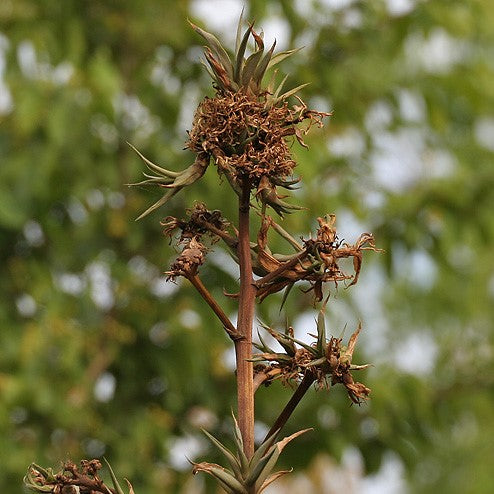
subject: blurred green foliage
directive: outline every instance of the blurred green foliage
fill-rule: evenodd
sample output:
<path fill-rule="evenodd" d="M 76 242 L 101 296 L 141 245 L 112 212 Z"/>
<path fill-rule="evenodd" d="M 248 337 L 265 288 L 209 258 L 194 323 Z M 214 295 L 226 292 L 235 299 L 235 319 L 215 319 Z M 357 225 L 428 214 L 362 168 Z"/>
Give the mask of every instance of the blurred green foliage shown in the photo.
<path fill-rule="evenodd" d="M 31 462 L 56 466 L 68 456 L 74 460 L 106 454 L 118 475 L 130 478 L 137 493 L 184 492 L 191 479 L 184 455 L 215 460 L 200 436 L 200 426 L 224 436 L 235 394 L 229 342 L 203 302 L 186 283 L 166 285 L 163 274 L 175 252 L 161 235 L 159 220 L 169 214 L 180 215 L 195 199 L 236 218 L 230 189 L 210 170 L 202 182 L 173 200 L 169 207 L 135 224 L 134 219 L 158 194 L 124 186 L 139 179 L 143 165 L 125 143 L 129 140 L 154 162 L 179 170 L 188 165 L 192 156 L 182 149 L 196 104 L 204 94 L 213 94 L 199 61 L 201 41 L 187 25 L 187 16 L 212 30 L 232 6 L 238 16 L 240 2 L 2 0 L 0 7 L 0 371 L 0 490 L 6 494 L 20 492 L 22 476 Z M 493 334 L 494 308 L 494 10 L 486 0 L 389 1 L 246 1 L 247 15 L 258 27 L 282 28 L 286 47 L 305 45 L 304 50 L 282 66 L 292 86 L 311 81 L 302 96 L 312 108 L 335 111 L 328 125 L 308 138 L 309 151 L 294 147 L 304 187 L 292 198 L 309 209 L 285 219 L 284 227 L 307 237 L 316 216 L 335 211 L 341 237 L 353 242 L 361 231 L 372 231 L 385 255 L 368 254 L 359 286 L 333 291 L 329 321 L 334 334 L 362 319 L 364 328 L 358 361 L 376 364 L 362 379 L 374 390 L 369 404 L 350 408 L 343 389 L 309 394 L 288 425 L 288 432 L 311 426 L 316 428 L 284 452 L 285 465 L 305 469 L 321 451 L 340 459 L 350 446 L 360 451 L 366 474 L 378 472 L 390 451 L 402 461 L 408 492 L 489 493 L 493 488 L 494 423 Z M 229 314 L 236 306 L 221 291 L 235 291 L 237 280 L 218 248 L 201 274 Z M 300 314 L 316 317 L 308 297 L 294 291 L 281 315 L 278 297 L 258 307 L 259 318 L 282 324 L 286 317 L 303 327 Z M 277 384 L 257 392 L 258 423 L 269 426 L 291 393 Z"/>

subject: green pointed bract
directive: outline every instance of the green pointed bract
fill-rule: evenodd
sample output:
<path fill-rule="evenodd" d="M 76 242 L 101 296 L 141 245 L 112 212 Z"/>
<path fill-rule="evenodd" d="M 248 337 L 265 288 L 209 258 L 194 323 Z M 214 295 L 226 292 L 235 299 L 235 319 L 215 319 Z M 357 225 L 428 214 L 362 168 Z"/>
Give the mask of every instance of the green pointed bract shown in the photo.
<path fill-rule="evenodd" d="M 206 40 L 208 46 L 217 57 L 228 74 L 233 80 L 233 67 L 230 58 L 228 54 L 221 44 L 219 40 L 212 34 L 207 32 L 196 25 L 189 21 L 189 23 L 194 30 Z"/>
<path fill-rule="evenodd" d="M 309 428 L 297 432 L 287 437 L 273 445 L 266 455 L 268 458 L 258 476 L 255 482 L 255 486 L 256 492 L 260 492 L 265 481 L 271 473 L 281 453 L 288 443 L 297 437 L 312 429 L 313 428 Z"/>
<path fill-rule="evenodd" d="M 259 331 L 258 332 L 258 337 L 260 341 L 261 345 L 254 344 L 258 349 L 264 352 L 271 353 L 275 353 L 275 351 L 269 347 L 263 339 Z"/>
<path fill-rule="evenodd" d="M 243 87 L 248 87 L 250 83 L 259 62 L 263 54 L 263 50 L 258 50 L 247 58 L 243 67 L 241 75 L 241 83 Z"/>
<path fill-rule="evenodd" d="M 164 177 L 175 178 L 180 175 L 180 172 L 176 172 L 165 169 L 155 164 L 148 159 L 134 146 L 128 142 L 126 143 L 137 153 L 139 157 L 143 160 L 150 170 L 163 176 Z"/>
<path fill-rule="evenodd" d="M 326 338 L 325 317 L 324 312 L 324 308 L 319 311 L 318 315 L 317 324 L 317 350 L 319 355 L 323 355 L 327 344 Z"/>
<path fill-rule="evenodd" d="M 103 458 L 109 470 L 111 479 L 115 490 L 117 494 L 125 494 L 116 477 L 111 466 L 104 456 Z"/>
<path fill-rule="evenodd" d="M 293 356 L 295 353 L 295 348 L 292 341 L 286 337 L 289 335 L 280 333 L 274 330 L 261 322 L 261 326 L 271 334 L 278 342 L 282 346 L 289 356 Z"/>
<path fill-rule="evenodd" d="M 274 66 L 295 53 L 301 50 L 303 47 L 293 49 L 284 51 L 278 53 L 271 58 L 268 64 L 267 69 L 274 67 Z"/>
<path fill-rule="evenodd" d="M 214 477 L 225 491 L 232 494 L 245 494 L 250 493 L 257 494 L 263 491 L 269 484 L 288 471 L 277 472 L 273 474 L 272 471 L 283 449 L 289 442 L 310 429 L 303 430 L 289 436 L 280 441 L 276 442 L 277 431 L 271 435 L 257 448 L 249 462 L 243 452 L 243 442 L 236 418 L 232 413 L 234 422 L 234 433 L 237 450 L 235 454 L 227 448 L 213 436 L 207 432 L 203 431 L 218 449 L 225 455 L 232 470 L 227 469 L 217 464 L 205 462 L 194 463 L 193 473 L 204 472 Z"/>
<path fill-rule="evenodd" d="M 231 494 L 248 494 L 247 490 L 238 479 L 225 469 L 219 465 L 205 462 L 194 463 L 193 473 L 202 472 L 207 473 L 215 478 L 224 490 Z"/>
<path fill-rule="evenodd" d="M 256 68 L 254 72 L 254 76 L 253 76 L 255 84 L 257 85 L 257 89 L 260 90 L 261 83 L 267 69 L 269 62 L 270 61 L 276 45 L 276 39 L 271 48 L 262 59 Z"/>
<path fill-rule="evenodd" d="M 153 211 L 164 205 L 183 188 L 192 184 L 201 178 L 204 174 L 209 164 L 209 158 L 203 155 L 198 155 L 193 163 L 188 167 L 180 172 L 176 172 L 165 169 L 147 159 L 142 153 L 135 148 L 132 144 L 128 143 L 129 145 L 145 163 L 147 167 L 158 175 L 152 175 L 144 174 L 147 179 L 137 183 L 129 184 L 130 186 L 145 185 L 157 185 L 164 188 L 171 189 L 164 194 L 161 198 L 153 204 L 140 215 L 137 217 L 137 221 L 143 218 Z"/>
<path fill-rule="evenodd" d="M 245 473 L 247 469 L 248 465 L 248 459 L 244 451 L 244 445 L 241 431 L 236 418 L 232 410 L 232 416 L 234 424 L 234 429 L 235 439 L 237 447 L 237 454 L 239 458 L 241 467 L 243 472 Z"/>
<path fill-rule="evenodd" d="M 203 428 L 203 432 L 210 440 L 223 454 L 226 458 L 231 467 L 232 471 L 234 472 L 235 476 L 240 477 L 242 474 L 242 468 L 239 459 L 225 446 L 221 442 Z"/>
<path fill-rule="evenodd" d="M 236 52 L 236 58 L 234 76 L 234 82 L 240 83 L 242 68 L 244 62 L 244 58 L 245 52 L 247 45 L 252 29 L 252 25 L 251 24 L 244 34 Z"/>

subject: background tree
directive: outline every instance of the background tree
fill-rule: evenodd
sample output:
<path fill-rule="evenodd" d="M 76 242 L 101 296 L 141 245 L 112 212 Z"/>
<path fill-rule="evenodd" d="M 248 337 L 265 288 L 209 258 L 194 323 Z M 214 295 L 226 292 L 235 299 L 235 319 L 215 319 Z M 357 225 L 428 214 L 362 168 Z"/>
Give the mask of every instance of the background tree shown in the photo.
<path fill-rule="evenodd" d="M 27 465 L 34 460 L 41 464 L 56 464 L 60 459 L 107 455 L 116 470 L 132 480 L 137 493 L 198 491 L 183 454 L 195 459 L 209 446 L 200 439 L 199 427 L 225 431 L 234 391 L 228 340 L 213 328 L 212 315 L 186 284 L 177 287 L 163 282 L 169 251 L 155 217 L 133 222 L 149 201 L 149 194 L 123 187 L 140 176 L 140 164 L 124 141 L 131 141 L 152 160 L 181 170 L 191 161 L 189 152 L 181 151 L 194 108 L 209 84 L 198 62 L 202 50 L 185 20 L 189 17 L 215 29 L 232 7 L 230 27 L 242 7 L 236 2 L 100 2 L 5 0 L 0 5 L 0 253 L 1 259 L 0 344 L 0 486 L 5 493 L 18 492 Z M 326 400 L 309 396 L 288 425 L 287 433 L 305 427 L 308 416 L 317 418 L 316 433 L 298 439 L 297 447 L 283 452 L 286 466 L 307 467 L 316 492 L 332 492 L 321 472 L 333 467 L 333 479 L 343 471 L 346 480 L 395 468 L 412 492 L 491 492 L 490 462 L 494 442 L 492 361 L 494 276 L 493 239 L 494 153 L 493 15 L 487 1 L 388 2 L 250 1 L 245 15 L 256 20 L 281 49 L 305 44 L 303 52 L 283 65 L 291 87 L 313 81 L 303 92 L 311 108 L 335 111 L 329 126 L 308 138 L 309 150 L 294 150 L 305 185 L 297 201 L 310 209 L 285 220 L 291 231 L 310 232 L 310 218 L 328 211 L 337 213 L 340 235 L 351 242 L 363 230 L 371 230 L 387 254 L 375 257 L 354 290 L 334 292 L 342 309 L 328 318 L 332 333 L 364 321 L 360 360 L 375 363 L 365 382 L 373 389 L 372 402 L 346 414 L 344 390 L 332 389 Z M 193 197 L 226 211 L 228 187 L 212 187 L 217 177 L 206 174 L 202 182 L 171 202 L 169 213 L 178 215 Z M 285 402 L 291 392 L 276 385 L 258 398 L 259 436 L 278 411 L 271 401 Z M 237 284 L 227 260 L 214 253 L 205 277 L 231 292 Z M 258 306 L 259 318 L 285 320 L 278 301 Z M 308 303 L 300 292 L 284 307 L 290 320 Z M 312 311 L 295 320 L 295 330 L 313 322 Z M 340 462 L 339 472 L 329 458 Z"/>

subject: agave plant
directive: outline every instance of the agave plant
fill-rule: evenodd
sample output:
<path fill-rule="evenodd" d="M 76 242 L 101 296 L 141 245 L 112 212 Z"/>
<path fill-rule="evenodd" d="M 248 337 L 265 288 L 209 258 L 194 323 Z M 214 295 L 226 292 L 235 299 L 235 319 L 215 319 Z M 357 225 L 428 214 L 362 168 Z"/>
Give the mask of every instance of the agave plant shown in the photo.
<path fill-rule="evenodd" d="M 273 482 L 291 470 L 273 471 L 280 454 L 289 442 L 311 429 L 301 430 L 281 440 L 276 442 L 277 431 L 266 439 L 258 448 L 250 459 L 244 454 L 244 446 L 241 433 L 235 416 L 233 415 L 235 439 L 235 453 L 230 450 L 211 434 L 204 430 L 205 434 L 226 458 L 229 468 L 224 467 L 217 464 L 204 462 L 198 463 L 193 463 L 193 473 L 204 472 L 214 477 L 220 486 L 229 494 L 256 494 L 260 493 Z"/>
<path fill-rule="evenodd" d="M 204 64 L 212 79 L 216 95 L 212 98 L 206 97 L 197 109 L 186 146 L 196 154 L 194 162 L 184 170 L 179 172 L 166 169 L 150 161 L 132 146 L 148 168 L 144 180 L 132 185 L 156 185 L 168 190 L 161 198 L 139 216 L 141 218 L 163 205 L 182 189 L 194 183 L 202 177 L 211 162 L 215 164 L 220 175 L 225 176 L 235 192 L 240 195 L 242 184 L 257 190 L 256 197 L 263 204 L 271 206 L 280 216 L 300 208 L 283 201 L 277 192 L 277 187 L 291 189 L 298 179 L 293 177 L 295 162 L 292 158 L 287 137 L 294 136 L 303 146 L 302 131 L 296 125 L 305 120 L 322 126 L 321 118 L 330 114 L 309 110 L 298 96 L 296 105 L 289 105 L 288 99 L 297 93 L 305 84 L 282 93 L 287 77 L 277 84 L 275 70 L 269 82 L 263 86 L 266 71 L 299 50 L 289 50 L 274 54 L 276 42 L 266 52 L 262 36 L 255 31 L 251 23 L 242 35 L 242 15 L 237 30 L 237 40 L 234 54 L 229 54 L 214 35 L 191 23 L 192 28 L 206 41 Z M 246 56 L 248 41 L 253 38 L 255 49 L 250 55 Z"/>

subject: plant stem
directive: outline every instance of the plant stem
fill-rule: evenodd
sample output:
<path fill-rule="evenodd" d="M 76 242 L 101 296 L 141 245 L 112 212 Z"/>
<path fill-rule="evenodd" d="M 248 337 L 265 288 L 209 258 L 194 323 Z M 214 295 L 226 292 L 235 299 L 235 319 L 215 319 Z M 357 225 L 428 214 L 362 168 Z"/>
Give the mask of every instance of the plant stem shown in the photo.
<path fill-rule="evenodd" d="M 238 421 L 244 444 L 244 452 L 249 459 L 254 451 L 254 400 L 253 377 L 253 364 L 248 360 L 252 358 L 252 330 L 254 314 L 256 289 L 253 283 L 252 268 L 250 249 L 250 235 L 249 231 L 250 211 L 250 183 L 246 178 L 242 184 L 242 193 L 239 199 L 239 213 L 238 254 L 240 273 L 240 286 L 237 331 L 244 338 L 235 342 L 235 346 L 237 369 L 237 387 Z"/>
<path fill-rule="evenodd" d="M 308 372 L 304 376 L 298 387 L 285 407 L 278 417 L 266 436 L 266 439 L 271 436 L 277 431 L 281 430 L 288 420 L 292 414 L 296 407 L 312 384 L 315 379 L 312 373 Z"/>
<path fill-rule="evenodd" d="M 237 330 L 233 325 L 228 317 L 204 285 L 196 273 L 195 275 L 187 276 L 187 277 L 191 283 L 196 289 L 205 301 L 206 301 L 218 318 L 222 323 L 225 330 L 231 339 L 234 341 L 241 339 L 243 339 L 243 337 Z"/>

